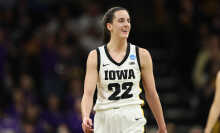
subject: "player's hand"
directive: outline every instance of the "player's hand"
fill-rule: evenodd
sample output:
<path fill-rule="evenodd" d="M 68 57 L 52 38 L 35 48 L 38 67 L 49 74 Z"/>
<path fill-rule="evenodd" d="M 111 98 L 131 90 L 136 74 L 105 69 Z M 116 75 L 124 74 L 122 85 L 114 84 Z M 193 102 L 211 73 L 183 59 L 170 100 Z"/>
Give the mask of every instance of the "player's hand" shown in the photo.
<path fill-rule="evenodd" d="M 84 132 L 85 133 L 92 133 L 93 131 L 92 125 L 93 127 L 92 121 L 89 117 L 85 117 L 84 119 L 83 117 L 82 128 Z"/>

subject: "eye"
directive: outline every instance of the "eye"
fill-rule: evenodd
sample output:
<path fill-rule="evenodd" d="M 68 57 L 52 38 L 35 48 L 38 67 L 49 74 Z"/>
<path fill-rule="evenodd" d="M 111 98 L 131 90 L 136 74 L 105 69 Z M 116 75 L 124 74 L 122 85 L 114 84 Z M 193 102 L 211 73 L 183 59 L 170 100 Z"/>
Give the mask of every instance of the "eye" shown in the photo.
<path fill-rule="evenodd" d="M 130 23 L 130 19 L 131 18 L 127 19 L 127 22 Z"/>
<path fill-rule="evenodd" d="M 120 22 L 124 22 L 126 20 L 124 18 L 120 18 L 119 21 Z"/>

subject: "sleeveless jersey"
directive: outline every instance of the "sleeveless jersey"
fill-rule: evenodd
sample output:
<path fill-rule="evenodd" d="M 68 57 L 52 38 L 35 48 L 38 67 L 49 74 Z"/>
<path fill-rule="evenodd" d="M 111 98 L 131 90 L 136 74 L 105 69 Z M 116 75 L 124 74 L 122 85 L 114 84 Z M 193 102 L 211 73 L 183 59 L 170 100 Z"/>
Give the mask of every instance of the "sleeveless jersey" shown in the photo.
<path fill-rule="evenodd" d="M 133 104 L 143 104 L 144 102 L 139 96 L 142 90 L 141 91 L 140 84 L 141 75 L 140 68 L 140 64 L 138 48 L 137 46 L 128 43 L 127 47 L 126 54 L 123 60 L 119 63 L 113 60 L 110 55 L 107 49 L 106 45 L 101 46 L 97 48 L 98 64 L 97 62 L 98 72 L 99 76 L 97 84 L 97 99 L 96 103 L 94 107 L 94 110 L 103 110 L 120 107 Z"/>

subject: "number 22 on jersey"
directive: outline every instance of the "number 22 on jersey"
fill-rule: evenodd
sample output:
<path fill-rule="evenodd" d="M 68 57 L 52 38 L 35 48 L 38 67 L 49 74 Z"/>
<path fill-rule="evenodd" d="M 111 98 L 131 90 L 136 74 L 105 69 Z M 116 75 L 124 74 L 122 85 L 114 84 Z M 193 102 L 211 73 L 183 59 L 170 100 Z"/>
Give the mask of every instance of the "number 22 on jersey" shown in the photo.
<path fill-rule="evenodd" d="M 110 91 L 114 90 L 112 89 L 115 88 L 114 93 L 113 91 L 112 95 L 110 95 L 108 99 L 111 100 L 127 99 L 132 97 L 133 95 L 134 94 L 130 94 L 131 88 L 132 90 L 133 83 L 131 82 L 125 82 L 121 85 L 118 83 L 112 83 L 108 84 L 108 90 Z M 121 90 L 125 90 L 124 93 L 123 93 L 120 95 Z"/>

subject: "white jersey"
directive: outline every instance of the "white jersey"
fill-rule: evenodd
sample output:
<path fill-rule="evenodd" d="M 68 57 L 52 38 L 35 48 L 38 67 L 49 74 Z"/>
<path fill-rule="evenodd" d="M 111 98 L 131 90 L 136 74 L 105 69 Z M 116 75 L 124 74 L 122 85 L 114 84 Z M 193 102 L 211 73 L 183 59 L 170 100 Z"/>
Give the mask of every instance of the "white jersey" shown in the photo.
<path fill-rule="evenodd" d="M 96 103 L 94 107 L 94 110 L 104 110 L 113 108 L 117 108 L 123 106 L 135 104 L 143 104 L 144 102 L 139 96 L 142 90 L 141 91 L 140 84 L 141 75 L 140 68 L 140 64 L 138 52 L 138 47 L 134 45 L 130 44 L 128 44 L 126 54 L 123 60 L 119 63 L 115 61 L 111 57 L 107 49 L 107 46 L 105 45 L 102 46 L 97 48 L 98 64 L 98 68 L 99 78 L 97 84 L 97 99 Z"/>

